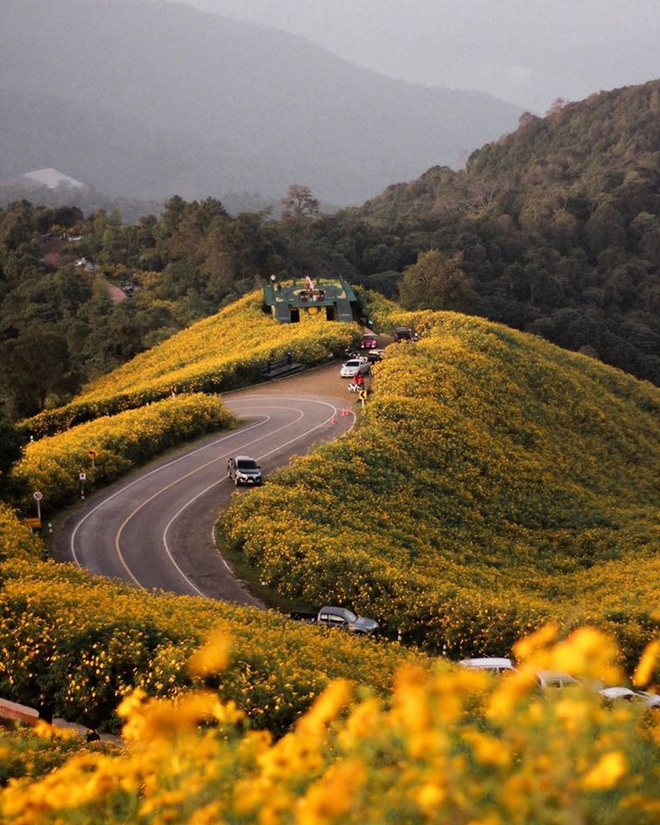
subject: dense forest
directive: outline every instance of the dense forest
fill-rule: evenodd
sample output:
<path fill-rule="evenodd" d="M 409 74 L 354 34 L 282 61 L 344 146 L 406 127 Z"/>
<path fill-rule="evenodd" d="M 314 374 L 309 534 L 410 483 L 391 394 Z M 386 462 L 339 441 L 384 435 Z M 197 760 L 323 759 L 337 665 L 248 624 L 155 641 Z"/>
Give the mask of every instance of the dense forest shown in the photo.
<path fill-rule="evenodd" d="M 147 215 L 127 224 L 119 211 L 99 209 L 87 216 L 76 206 L 46 207 L 19 200 L 0 210 L 0 396 L 6 416 L 16 419 L 65 402 L 87 382 L 259 286 L 271 275 L 339 276 L 398 300 L 408 309 L 455 309 L 540 335 L 564 347 L 585 352 L 636 376 L 660 384 L 660 80 L 594 96 L 580 103 L 558 102 L 545 118 L 523 115 L 518 131 L 473 153 L 464 172 L 435 167 L 414 182 L 394 186 L 362 207 L 324 215 L 308 187 L 292 184 L 276 220 L 268 210 L 231 215 L 218 199 L 188 202 L 174 195 L 159 215 Z"/>
<path fill-rule="evenodd" d="M 660 80 L 599 94 L 576 104 L 558 100 L 544 119 L 524 114 L 518 130 L 472 154 L 464 172 L 435 167 L 413 183 L 395 186 L 351 214 L 404 240 L 417 251 L 437 249 L 458 266 L 475 291 L 471 306 L 456 307 L 544 337 L 566 348 L 581 350 L 657 384 L 660 380 L 660 144 Z M 442 267 L 427 298 L 439 309 L 444 301 Z M 420 295 L 414 295 L 415 308 L 421 305 Z"/>

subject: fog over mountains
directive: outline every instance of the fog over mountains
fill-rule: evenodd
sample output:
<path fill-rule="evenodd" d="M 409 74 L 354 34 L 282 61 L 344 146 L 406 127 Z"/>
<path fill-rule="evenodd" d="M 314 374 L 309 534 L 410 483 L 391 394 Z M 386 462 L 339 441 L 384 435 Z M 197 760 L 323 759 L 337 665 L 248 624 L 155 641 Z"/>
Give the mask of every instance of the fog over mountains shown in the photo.
<path fill-rule="evenodd" d="M 459 168 L 471 151 L 515 128 L 522 110 L 485 93 L 434 89 L 394 80 L 344 61 L 301 38 L 261 26 L 242 23 L 172 3 L 113 0 L 3 0 L 0 39 L 0 184 L 38 168 L 52 167 L 113 196 L 162 199 L 177 193 L 186 198 L 220 197 L 227 192 L 258 193 L 278 200 L 292 182 L 306 184 L 325 204 L 359 204 L 393 183 L 410 180 L 436 164 Z"/>

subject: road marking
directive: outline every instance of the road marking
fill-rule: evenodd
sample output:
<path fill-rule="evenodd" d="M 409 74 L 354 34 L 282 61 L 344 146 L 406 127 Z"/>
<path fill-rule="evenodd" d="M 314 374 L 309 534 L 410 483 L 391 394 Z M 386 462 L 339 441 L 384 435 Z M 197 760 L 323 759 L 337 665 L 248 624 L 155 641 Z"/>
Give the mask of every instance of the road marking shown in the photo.
<path fill-rule="evenodd" d="M 70 541 L 70 551 L 74 561 L 79 567 L 83 566 L 76 552 L 76 540 L 79 530 L 87 519 L 105 505 L 124 492 L 145 479 L 174 465 L 182 460 L 262 426 L 270 420 L 271 416 L 259 412 L 260 420 L 249 425 L 239 431 L 233 431 L 210 443 L 182 455 L 141 476 L 105 498 L 84 516 L 73 529 Z M 256 404 L 277 409 L 292 409 L 287 407 L 280 407 L 270 402 L 279 401 L 291 401 L 306 404 L 319 404 L 329 408 L 330 414 L 324 421 L 297 435 L 288 441 L 258 456 L 259 460 L 283 449 L 324 427 L 336 416 L 337 407 L 328 402 L 315 399 L 287 396 L 275 396 L 266 394 L 247 396 L 235 399 L 237 403 L 231 403 L 232 399 L 225 405 L 236 414 L 240 416 L 245 405 L 249 407 Z M 187 473 L 162 488 L 129 514 L 120 527 L 115 538 L 115 548 L 119 561 L 129 577 L 138 587 L 145 589 L 130 568 L 121 551 L 120 542 L 122 532 L 130 520 L 141 509 L 161 493 L 214 463 L 226 459 L 226 453 Z M 163 533 L 163 545 L 170 560 L 184 581 L 199 595 L 205 595 L 183 571 L 176 561 L 170 548 L 167 537 L 173 523 L 191 504 L 214 487 L 228 479 L 224 476 L 196 495 L 180 508 L 167 524 Z M 292 426 L 308 414 L 301 410 L 292 408 L 300 414 L 298 418 L 269 433 L 248 443 L 252 444 Z M 222 562 L 233 577 L 234 573 L 221 555 Z M 347 432 L 351 430 L 355 423 L 354 418 Z M 333 439 L 340 437 L 343 433 Z"/>
<path fill-rule="evenodd" d="M 124 485 L 114 493 L 106 497 L 82 517 L 73 530 L 69 543 L 70 551 L 75 564 L 80 567 L 84 566 L 79 560 L 75 550 L 75 539 L 78 531 L 85 521 L 106 504 L 135 485 L 141 482 L 145 479 L 183 460 L 183 459 L 223 442 L 236 435 L 237 431 L 232 431 L 213 442 L 176 458 L 162 465 L 132 481 Z M 261 422 L 257 422 L 240 431 L 246 432 L 255 427 L 261 426 Z"/>

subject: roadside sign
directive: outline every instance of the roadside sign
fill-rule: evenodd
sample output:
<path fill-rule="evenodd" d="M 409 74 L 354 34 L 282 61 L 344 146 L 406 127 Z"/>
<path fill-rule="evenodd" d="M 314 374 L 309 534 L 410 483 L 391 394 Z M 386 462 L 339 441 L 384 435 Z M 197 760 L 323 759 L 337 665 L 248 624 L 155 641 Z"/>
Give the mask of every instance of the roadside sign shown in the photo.
<path fill-rule="evenodd" d="M 97 456 L 97 452 L 95 449 L 91 448 L 88 451 L 88 455 L 93 461 Z"/>
<path fill-rule="evenodd" d="M 42 492 L 38 491 L 33 491 L 33 497 L 36 502 L 37 518 L 40 525 L 41 521 L 41 501 L 43 498 Z"/>
<path fill-rule="evenodd" d="M 86 480 L 87 477 L 85 472 L 80 472 L 79 475 L 79 479 L 82 481 Z"/>
<path fill-rule="evenodd" d="M 41 520 L 40 516 L 35 518 L 27 518 L 23 519 L 23 524 L 28 527 L 32 528 L 41 526 Z"/>

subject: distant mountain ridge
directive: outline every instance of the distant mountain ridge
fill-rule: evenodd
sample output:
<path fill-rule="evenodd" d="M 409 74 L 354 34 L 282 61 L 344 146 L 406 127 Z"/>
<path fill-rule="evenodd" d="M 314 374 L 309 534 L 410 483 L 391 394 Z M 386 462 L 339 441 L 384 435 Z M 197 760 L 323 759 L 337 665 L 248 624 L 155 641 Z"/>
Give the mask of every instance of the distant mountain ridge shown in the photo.
<path fill-rule="evenodd" d="M 0 183 L 36 168 L 54 167 L 109 194 L 141 198 L 221 196 L 225 191 L 252 191 L 281 197 L 292 182 L 308 184 L 322 200 L 339 205 L 362 202 L 396 181 L 407 180 L 440 163 L 456 167 L 474 149 L 516 127 L 521 110 L 484 93 L 427 88 L 393 80 L 355 66 L 298 37 L 169 3 L 116 0 L 4 0 L 0 44 L 0 102 L 4 114 L 0 141 Z"/>

